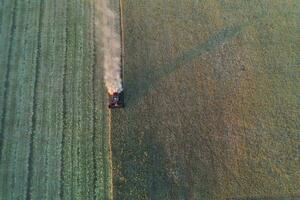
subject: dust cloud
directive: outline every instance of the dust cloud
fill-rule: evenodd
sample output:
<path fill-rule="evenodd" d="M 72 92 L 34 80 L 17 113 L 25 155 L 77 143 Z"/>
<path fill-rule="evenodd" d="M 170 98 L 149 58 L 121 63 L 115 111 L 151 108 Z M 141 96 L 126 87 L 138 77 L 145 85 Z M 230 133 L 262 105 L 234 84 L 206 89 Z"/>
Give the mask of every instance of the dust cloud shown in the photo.
<path fill-rule="evenodd" d="M 100 16 L 98 23 L 98 28 L 102 30 L 101 33 L 101 41 L 103 45 L 103 50 L 104 58 L 103 56 L 104 78 L 105 84 L 109 93 L 112 94 L 115 92 L 120 92 L 124 89 L 122 88 L 121 71 L 121 46 L 120 33 L 117 28 L 119 24 L 118 18 L 116 14 L 110 7 L 109 0 L 100 0 L 96 3 L 97 11 Z"/>

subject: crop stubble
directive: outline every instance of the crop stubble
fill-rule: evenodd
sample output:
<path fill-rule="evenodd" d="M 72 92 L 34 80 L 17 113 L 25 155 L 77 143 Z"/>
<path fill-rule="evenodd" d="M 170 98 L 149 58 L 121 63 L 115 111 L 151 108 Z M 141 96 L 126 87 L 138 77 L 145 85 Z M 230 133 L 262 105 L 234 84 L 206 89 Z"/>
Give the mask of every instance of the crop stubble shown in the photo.
<path fill-rule="evenodd" d="M 114 178 L 114 198 L 119 199 L 243 199 L 250 198 L 255 199 L 297 198 L 299 194 L 299 162 L 297 158 L 299 141 L 299 87 L 299 45 L 295 45 L 299 40 L 299 1 L 195 1 L 191 0 L 183 1 L 156 0 L 152 1 L 141 1 L 125 0 L 124 5 L 124 15 L 125 55 L 124 62 L 125 78 L 126 110 L 112 112 L 112 134 Z"/>

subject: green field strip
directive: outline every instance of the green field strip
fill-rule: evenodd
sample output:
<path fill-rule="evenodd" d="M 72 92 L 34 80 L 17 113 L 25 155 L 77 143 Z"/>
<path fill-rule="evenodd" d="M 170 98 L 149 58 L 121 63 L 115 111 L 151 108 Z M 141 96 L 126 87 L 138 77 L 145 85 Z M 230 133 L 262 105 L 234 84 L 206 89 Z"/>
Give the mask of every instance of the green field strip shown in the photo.
<path fill-rule="evenodd" d="M 1 0 L 0 3 L 0 35 L 1 37 L 2 29 L 2 24 L 3 12 L 4 4 L 4 0 Z"/>
<path fill-rule="evenodd" d="M 60 195 L 61 181 L 60 177 L 61 173 L 61 147 L 63 120 L 62 121 L 63 111 L 62 105 L 63 97 L 62 93 L 63 83 L 63 78 L 65 43 L 64 39 L 65 25 L 65 7 L 63 1 L 45 1 L 43 18 L 41 30 L 40 70 L 37 82 L 36 111 L 36 126 L 33 139 L 32 170 L 31 199 L 59 199 Z M 45 184 L 40 184 L 42 182 Z"/>
<path fill-rule="evenodd" d="M 81 148 L 81 143 L 83 138 L 81 134 L 88 134 L 88 132 L 84 133 L 82 127 L 83 123 L 80 123 L 83 121 L 82 114 L 82 108 L 86 105 L 82 102 L 82 98 L 81 94 L 83 91 L 82 83 L 83 68 L 87 66 L 83 66 L 83 55 L 84 57 L 83 48 L 83 44 L 84 40 L 83 35 L 82 28 L 84 21 L 80 7 L 83 4 L 79 5 L 77 0 L 73 4 L 72 11 L 74 14 L 74 21 L 76 22 L 74 25 L 74 37 L 75 47 L 73 51 L 74 53 L 72 59 L 73 70 L 69 77 L 69 78 L 73 80 L 71 85 L 68 85 L 71 89 L 72 96 L 69 97 L 72 98 L 72 103 L 69 104 L 71 109 L 72 109 L 73 115 L 71 119 L 72 125 L 72 132 L 73 136 L 71 145 L 72 149 L 71 153 L 72 159 L 72 178 L 68 181 L 70 181 L 74 184 L 72 184 L 73 190 L 71 198 L 75 199 L 79 199 L 88 195 L 84 192 L 86 181 L 82 180 L 83 176 L 82 162 L 85 159 Z"/>
<path fill-rule="evenodd" d="M 73 150 L 72 144 L 75 137 L 74 131 L 72 127 L 73 127 L 73 121 L 72 116 L 76 115 L 73 111 L 73 91 L 74 89 L 72 85 L 72 73 L 74 70 L 74 61 L 76 45 L 76 29 L 75 24 L 76 20 L 74 10 L 74 6 L 75 4 L 71 1 L 67 1 L 67 30 L 66 34 L 67 46 L 67 50 L 66 54 L 67 58 L 66 62 L 65 85 L 66 90 L 65 97 L 65 120 L 64 139 L 63 164 L 63 190 L 63 199 L 74 199 L 74 194 L 73 190 L 75 189 L 73 183 L 77 180 L 73 180 L 73 167 L 74 169 L 73 161 L 74 159 L 72 154 Z"/>
<path fill-rule="evenodd" d="M 80 98 L 78 106 L 82 118 L 80 119 L 81 123 L 79 130 L 81 130 L 79 135 L 80 139 L 77 145 L 80 150 L 79 159 L 80 178 L 79 179 L 83 184 L 79 186 L 82 188 L 81 195 L 88 199 L 93 199 L 95 195 L 94 194 L 94 174 L 93 145 L 90 145 L 93 143 L 94 127 L 94 119 L 93 115 L 94 111 L 93 95 L 93 44 L 89 42 L 93 39 L 91 32 L 92 32 L 92 27 L 90 22 L 92 19 L 90 13 L 91 11 L 90 2 L 85 2 L 81 4 L 78 0 L 78 11 L 82 20 L 82 24 L 78 30 L 78 38 L 83 38 L 83 41 L 80 41 L 80 51 L 78 51 L 78 55 L 82 56 L 82 60 L 81 63 L 78 62 L 82 71 L 81 80 L 77 82 L 81 85 L 82 89 L 79 85 L 76 87 L 81 88 L 78 92 Z"/>
<path fill-rule="evenodd" d="M 45 8 L 45 2 L 41 0 L 38 4 L 38 12 L 39 14 L 37 23 L 38 25 L 38 33 L 36 38 L 37 42 L 36 53 L 36 60 L 34 83 L 32 86 L 33 92 L 33 97 L 32 102 L 33 106 L 32 115 L 32 125 L 30 141 L 28 160 L 28 171 L 27 190 L 26 199 L 32 199 L 32 192 L 33 188 L 32 187 L 34 183 L 33 177 L 34 163 L 34 157 L 33 159 L 34 151 L 34 143 L 37 136 L 37 113 L 38 103 L 37 98 L 39 90 L 38 86 L 38 82 L 41 74 L 41 57 L 42 53 L 41 49 L 42 43 L 42 32 L 44 20 Z"/>
<path fill-rule="evenodd" d="M 23 187 L 27 187 L 26 198 L 28 198 L 30 191 L 29 183 L 30 177 L 29 171 L 30 165 L 30 153 L 32 142 L 32 137 L 33 121 L 32 121 L 34 109 L 34 85 L 36 81 L 36 73 L 38 52 L 37 49 L 39 44 L 37 39 L 38 37 L 40 25 L 39 23 L 40 19 L 40 3 L 32 1 L 27 1 L 29 16 L 29 21 L 28 25 L 26 29 L 26 41 L 24 47 L 25 51 L 23 64 L 21 70 L 23 76 L 20 80 L 23 86 L 18 88 L 19 95 L 22 100 L 20 108 L 20 121 L 18 124 L 18 131 L 24 134 L 24 140 L 21 140 L 23 144 L 20 144 L 19 155 L 20 164 L 17 166 L 23 166 L 23 168 L 20 167 L 20 171 L 22 171 L 26 177 L 26 181 L 20 181 Z"/>
<path fill-rule="evenodd" d="M 16 132 L 16 127 L 18 108 L 18 103 L 17 88 L 19 85 L 18 80 L 21 76 L 18 69 L 21 64 L 22 60 L 22 54 L 25 50 L 21 48 L 24 44 L 25 37 L 23 31 L 25 28 L 26 21 L 26 17 L 24 17 L 25 3 L 23 2 L 16 5 L 15 12 L 15 17 L 13 24 L 14 28 L 11 34 L 11 46 L 9 52 L 7 67 L 9 68 L 8 73 L 6 88 L 6 98 L 4 104 L 6 109 L 4 110 L 3 117 L 3 133 L 4 137 L 2 153 L 3 157 L 1 159 L 0 166 L 1 170 L 0 176 L 2 180 L 1 183 L 1 191 L 3 188 L 3 199 L 9 198 L 14 195 L 17 195 L 10 192 L 11 188 L 13 188 L 20 194 L 25 191 L 23 185 L 16 181 L 16 177 L 20 174 L 23 174 L 16 168 L 15 164 L 18 164 L 18 140 L 19 136 Z M 20 179 L 26 180 L 26 177 L 20 176 Z M 9 173 L 11 169 L 13 173 Z"/>
<path fill-rule="evenodd" d="M 51 141 L 51 147 L 48 151 L 48 156 L 55 152 L 55 158 L 48 163 L 48 183 L 49 181 L 47 192 L 48 190 L 47 197 L 51 198 L 54 191 L 59 193 L 61 199 L 62 195 L 63 182 L 62 177 L 62 162 L 63 142 L 64 114 L 63 115 L 64 107 L 64 87 L 64 80 L 66 53 L 66 1 L 57 0 L 55 3 L 55 26 L 57 27 L 54 33 L 55 41 L 54 48 L 54 52 L 62 52 L 55 55 L 54 59 L 54 65 L 57 66 L 56 70 L 58 70 L 60 74 L 60 80 L 59 85 L 55 85 L 56 79 L 52 78 L 52 84 L 56 86 L 53 91 L 56 94 L 60 94 L 59 98 L 55 98 L 52 100 L 56 103 L 52 103 L 54 112 L 51 113 L 52 119 L 57 119 L 51 124 L 56 128 L 56 134 L 52 135 L 58 139 Z M 61 125 L 61 127 L 57 127 L 57 123 Z M 55 182 L 55 188 L 53 186 Z M 60 112 L 59 114 L 58 109 Z"/>
<path fill-rule="evenodd" d="M 71 144 L 73 136 L 71 120 L 72 112 L 70 105 L 72 98 L 70 98 L 71 94 L 71 90 L 70 85 L 72 82 L 69 77 L 73 69 L 72 65 L 73 55 L 73 49 L 75 48 L 74 39 L 74 23 L 72 23 L 73 17 L 72 12 L 71 2 L 67 0 L 66 8 L 66 12 L 67 16 L 66 25 L 67 26 L 66 31 L 66 58 L 64 78 L 64 125 L 63 142 L 62 169 L 62 179 L 63 183 L 62 192 L 62 197 L 65 199 L 72 199 L 72 182 L 69 180 L 72 179 L 72 158 L 71 154 L 72 150 Z"/>
<path fill-rule="evenodd" d="M 36 56 L 35 50 L 36 46 L 35 40 L 31 43 L 27 43 L 30 41 L 30 37 L 35 37 L 35 27 L 30 25 L 37 21 L 35 13 L 25 12 L 33 8 L 35 6 L 25 1 L 17 5 L 21 6 L 15 11 L 20 24 L 16 25 L 16 29 L 18 33 L 23 34 L 23 37 L 19 44 L 14 46 L 17 50 L 13 59 L 14 65 L 12 68 L 12 77 L 17 77 L 17 79 L 13 79 L 10 88 L 13 87 L 12 93 L 9 93 L 15 95 L 16 100 L 10 101 L 10 105 L 16 108 L 8 107 L 11 114 L 9 114 L 5 124 L 8 131 L 9 137 L 5 138 L 5 142 L 4 149 L 14 153 L 8 153 L 2 154 L 10 158 L 2 161 L 1 164 L 7 165 L 11 166 L 2 166 L 3 174 L 0 176 L 7 179 L 1 179 L 1 184 L 5 184 L 9 188 L 4 188 L 3 199 L 10 199 L 25 198 L 26 194 L 28 151 L 30 140 L 31 128 L 31 124 L 32 102 L 25 102 L 32 97 L 33 93 L 32 89 Z M 28 65 L 25 72 L 23 69 Z M 15 86 L 13 86 L 18 83 L 18 87 Z"/>
<path fill-rule="evenodd" d="M 12 1 L 1 1 L 1 9 L 11 9 L 10 13 L 4 11 L 1 26 L 2 30 L 0 39 L 1 45 L 1 63 L 6 64 L 3 68 L 1 64 L 2 98 L 5 103 L 2 110 L 2 122 L 3 150 L 0 165 L 0 199 L 111 199 L 111 178 L 109 160 L 108 121 L 102 68 L 102 50 L 96 39 L 101 30 L 95 27 L 96 14 L 93 1 L 37 1 L 27 0 L 16 4 Z"/>
<path fill-rule="evenodd" d="M 91 2 L 86 2 L 78 1 L 75 3 L 68 2 L 68 20 L 70 23 L 67 30 L 68 48 L 67 52 L 68 56 L 66 72 L 66 88 L 68 88 L 66 95 L 66 120 L 64 161 L 64 197 L 67 199 L 92 199 L 96 196 L 95 175 L 95 158 L 92 156 L 96 154 L 93 147 L 94 129 L 94 123 L 93 80 L 94 54 L 93 50 L 94 46 L 92 42 L 93 38 L 92 16 L 90 12 L 92 7 Z"/>
<path fill-rule="evenodd" d="M 46 199 L 47 173 L 47 163 L 48 159 L 47 150 L 49 146 L 50 139 L 48 129 L 52 130 L 44 125 L 50 124 L 47 113 L 48 109 L 49 111 L 49 97 L 50 99 L 49 88 L 46 87 L 49 86 L 50 73 L 47 69 L 51 70 L 54 66 L 51 65 L 51 63 L 53 52 L 52 50 L 53 46 L 50 46 L 49 41 L 53 42 L 53 31 L 54 27 L 51 26 L 51 21 L 53 21 L 53 7 L 51 10 L 51 6 L 53 6 L 53 0 L 51 4 L 49 1 L 44 1 L 41 6 L 41 12 L 43 13 L 40 17 L 40 22 L 39 35 L 38 40 L 39 46 L 37 50 L 39 53 L 36 75 L 35 91 L 34 108 L 34 115 L 33 132 L 31 153 L 30 166 L 31 176 L 29 184 L 30 192 L 29 199 Z M 45 100 L 46 97 L 48 100 Z M 42 182 L 43 184 L 39 184 Z M 46 130 L 42 129 L 45 128 Z"/>
<path fill-rule="evenodd" d="M 11 11 L 5 13 L 2 19 L 5 23 L 3 23 L 3 28 L 6 30 L 1 33 L 0 44 L 3 48 L 0 49 L 0 78 L 1 82 L 0 93 L 0 103 L 1 107 L 0 114 L 1 118 L 0 123 L 0 159 L 2 155 L 2 152 L 1 154 L 3 142 L 5 117 L 7 108 L 6 109 L 7 99 L 7 91 L 8 93 L 7 87 L 9 83 L 9 66 L 8 68 L 9 62 L 9 58 L 11 53 L 12 45 L 12 41 L 14 28 L 13 26 L 15 22 L 15 16 L 16 2 L 14 1 L 6 1 L 3 3 L 3 7 Z"/>
<path fill-rule="evenodd" d="M 55 100 L 54 108 L 55 107 L 60 104 L 60 110 L 62 111 L 58 117 L 56 112 L 52 112 L 52 116 L 57 118 L 57 120 L 61 120 L 62 126 L 63 124 L 62 130 L 64 131 L 64 127 L 65 123 L 64 118 L 64 83 L 65 79 L 64 78 L 66 62 L 66 28 L 67 26 L 66 21 L 67 17 L 66 8 L 67 1 L 55 1 L 56 14 L 55 12 L 56 19 L 60 19 L 60 21 L 54 20 L 57 22 L 56 26 L 58 27 L 55 32 L 55 52 L 60 51 L 62 52 L 56 55 L 54 59 L 55 65 L 59 66 L 61 74 L 61 79 L 59 92 L 61 96 L 61 98 Z M 55 176 L 60 176 L 60 185 L 59 183 L 60 188 L 49 188 L 53 184 L 49 184 L 48 195 L 50 198 L 52 193 L 51 191 L 55 190 L 55 191 L 59 189 L 59 195 L 62 200 L 63 191 L 62 193 L 63 188 L 62 165 L 63 161 L 62 158 L 64 145 L 63 147 L 63 136 L 64 132 L 60 132 L 62 133 L 56 133 L 60 140 L 54 140 L 58 143 L 52 145 L 50 150 L 48 152 L 49 156 L 52 152 L 56 152 L 56 156 L 52 164 L 50 163 L 49 165 L 56 170 L 51 171 L 48 175 L 49 179 L 55 174 Z M 49 167 L 50 172 L 51 167 Z M 57 183 L 57 179 L 55 182 Z"/>

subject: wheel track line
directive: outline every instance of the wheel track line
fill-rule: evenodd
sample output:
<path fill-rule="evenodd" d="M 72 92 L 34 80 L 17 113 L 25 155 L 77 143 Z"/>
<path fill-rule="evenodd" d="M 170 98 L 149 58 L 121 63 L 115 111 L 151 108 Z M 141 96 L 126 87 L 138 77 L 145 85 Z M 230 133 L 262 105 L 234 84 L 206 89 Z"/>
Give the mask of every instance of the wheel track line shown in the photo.
<path fill-rule="evenodd" d="M 50 60 L 54 61 L 54 43 L 49 43 L 49 40 L 53 41 L 54 35 L 54 30 L 57 28 L 52 26 L 52 22 L 54 21 L 54 11 L 55 13 L 54 4 L 54 0 L 52 1 L 45 1 L 43 10 L 44 12 L 42 21 L 41 38 L 41 49 L 39 71 L 37 82 L 36 105 L 36 124 L 34 137 L 33 144 L 33 163 L 32 182 L 31 186 L 33 189 L 31 192 L 31 199 L 49 199 L 49 189 L 51 192 L 51 187 L 49 187 L 50 181 L 53 176 L 50 175 L 51 171 L 51 164 L 55 163 L 51 161 L 51 157 L 55 155 L 55 151 L 51 152 L 51 143 L 54 141 L 51 137 L 51 132 L 55 133 L 49 123 L 51 119 L 51 114 L 50 114 L 53 109 L 52 105 L 52 100 L 48 95 L 52 88 L 48 86 L 51 85 L 52 78 L 49 73 L 52 73 L 48 70 L 54 70 L 55 66 Z M 44 184 L 40 185 L 38 180 L 44 180 Z M 48 98 L 50 100 L 47 102 Z M 53 184 L 53 188 L 55 187 Z"/>
<path fill-rule="evenodd" d="M 39 58 L 41 54 L 41 33 L 43 20 L 44 14 L 44 1 L 41 1 L 39 6 L 40 6 L 39 10 L 38 31 L 38 39 L 36 59 L 35 68 L 36 66 L 35 73 L 35 78 L 33 88 L 34 93 L 33 94 L 33 98 L 32 123 L 30 140 L 29 149 L 28 163 L 28 167 L 27 171 L 28 171 L 27 183 L 26 196 L 26 200 L 30 200 L 31 198 L 31 191 L 33 170 L 33 165 L 32 167 L 33 161 L 33 143 L 34 137 L 36 130 L 36 120 L 37 102 L 37 98 L 36 100 L 38 89 L 37 91 L 37 86 L 39 77 L 40 69 L 40 60 Z"/>
<path fill-rule="evenodd" d="M 64 150 L 66 138 L 67 114 L 67 103 L 66 105 L 67 99 L 66 93 L 67 91 L 67 84 L 66 86 L 67 80 L 66 80 L 68 57 L 68 40 L 67 36 L 68 32 L 68 12 L 69 12 L 68 8 L 68 4 L 67 0 L 64 1 L 65 5 L 65 30 L 64 34 L 65 44 L 64 55 L 65 53 L 63 72 L 63 79 L 62 94 L 63 98 L 62 101 L 63 105 L 62 108 L 62 112 L 63 118 L 62 116 L 63 121 L 61 147 L 61 173 L 60 177 L 61 175 L 60 195 L 60 199 L 64 199 L 64 184 L 65 178 L 64 180 L 65 173 L 64 175 L 64 170 L 65 148 Z"/>
<path fill-rule="evenodd" d="M 109 110 L 108 115 L 108 143 L 109 159 L 109 191 L 110 197 L 109 199 L 113 200 L 113 170 L 112 153 L 112 114 L 111 110 Z"/>
<path fill-rule="evenodd" d="M 96 104 L 97 100 L 96 95 L 96 72 L 97 60 L 97 56 L 96 58 L 97 53 L 96 30 L 96 15 L 95 17 L 96 10 L 96 6 L 91 6 L 90 8 L 92 13 L 91 17 L 92 21 L 92 33 L 91 35 L 93 43 L 92 45 L 93 49 L 93 57 L 92 76 L 92 83 L 93 103 L 93 132 L 92 136 L 93 146 L 92 151 L 93 149 L 92 155 L 93 153 L 93 176 L 94 174 L 93 181 L 93 199 L 96 200 L 97 198 L 97 191 L 96 193 L 97 187 L 97 165 L 96 146 L 96 134 L 97 130 L 96 123 Z M 93 1 L 93 4 L 96 4 L 96 1 Z"/>

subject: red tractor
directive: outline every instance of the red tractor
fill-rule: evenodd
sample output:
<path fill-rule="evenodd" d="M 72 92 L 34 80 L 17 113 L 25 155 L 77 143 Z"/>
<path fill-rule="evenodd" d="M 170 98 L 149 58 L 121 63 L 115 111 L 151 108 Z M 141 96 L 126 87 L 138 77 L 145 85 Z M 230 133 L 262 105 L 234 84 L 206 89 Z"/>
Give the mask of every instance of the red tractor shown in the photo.
<path fill-rule="evenodd" d="M 122 91 L 120 92 L 115 92 L 111 95 L 109 95 L 109 107 L 110 109 L 119 108 L 124 108 L 125 104 L 124 106 L 124 92 Z"/>

